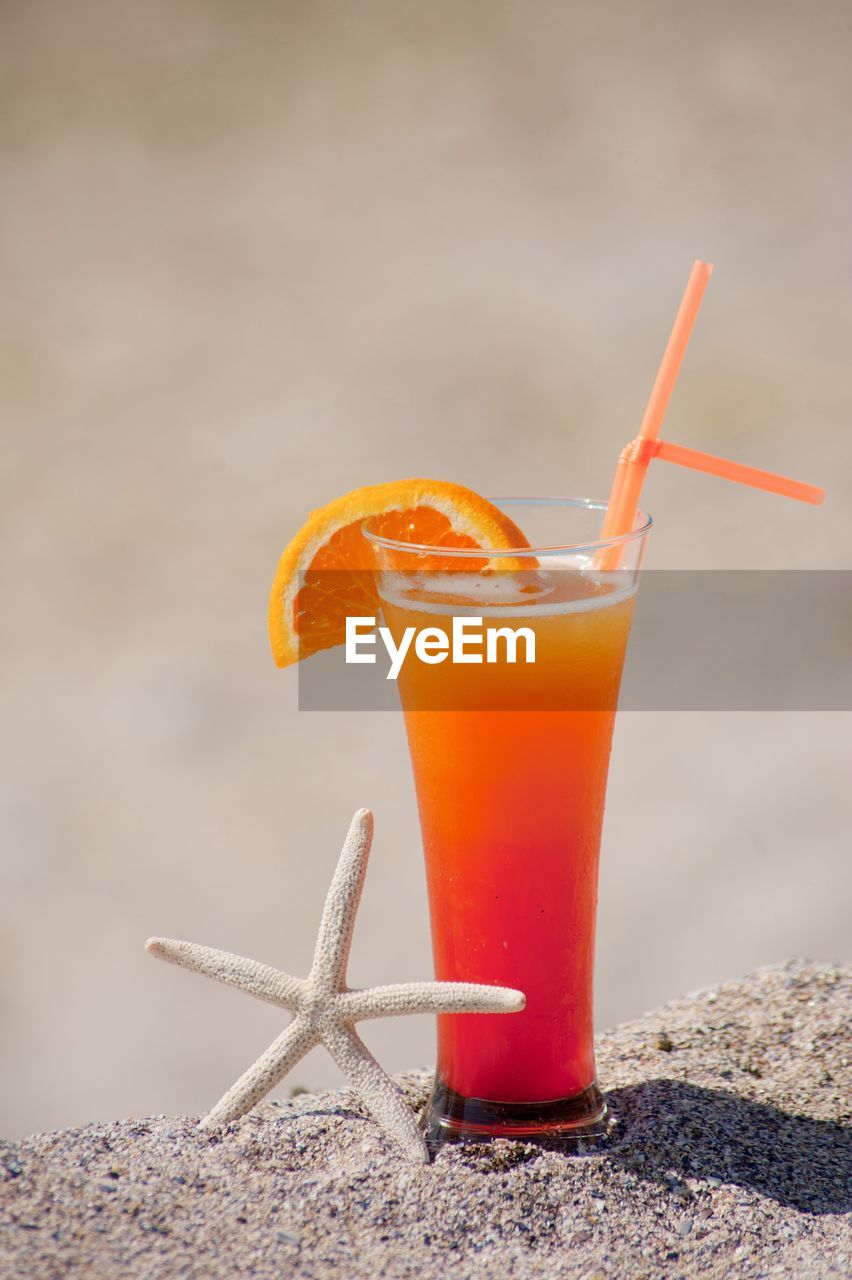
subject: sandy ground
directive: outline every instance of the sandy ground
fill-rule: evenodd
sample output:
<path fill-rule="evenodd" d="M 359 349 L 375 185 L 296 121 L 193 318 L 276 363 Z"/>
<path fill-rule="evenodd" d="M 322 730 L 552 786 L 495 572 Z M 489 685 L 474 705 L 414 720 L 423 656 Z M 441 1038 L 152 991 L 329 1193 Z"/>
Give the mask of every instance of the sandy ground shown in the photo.
<path fill-rule="evenodd" d="M 671 1005 L 601 1038 L 599 1062 L 613 1117 L 606 1142 L 590 1154 L 570 1156 L 504 1140 L 482 1148 L 442 1148 L 430 1166 L 411 1165 L 395 1154 L 350 1093 L 310 1095 L 277 1107 L 266 1105 L 220 1134 L 199 1134 L 189 1119 L 162 1117 L 108 1123 L 0 1145 L 0 1275 L 45 1280 L 80 1274 L 92 1280 L 294 1276 L 356 1280 L 457 1277 L 660 1280 L 704 1276 L 707 1280 L 846 1277 L 852 1260 L 852 1143 L 848 1126 L 850 972 L 792 962 Z M 401 1080 L 413 1105 L 422 1105 L 430 1079 L 427 1072 L 410 1072 Z"/>
<path fill-rule="evenodd" d="M 657 519 L 654 565 L 849 567 L 852 502 L 850 235 L 848 12 L 846 4 L 573 4 L 263 3 L 7 3 L 0 17 L 2 222 L 0 608 L 0 1132 L 11 1135 L 129 1113 L 190 1112 L 209 1104 L 271 1034 L 271 1011 L 152 964 L 142 949 L 150 933 L 190 937 L 302 971 L 345 821 L 359 804 L 376 810 L 379 830 L 352 960 L 355 983 L 426 976 L 431 965 L 415 806 L 397 717 L 299 715 L 293 673 L 275 673 L 266 650 L 265 601 L 278 553 L 307 509 L 357 484 L 418 472 L 454 478 L 486 491 L 606 493 L 615 453 L 633 434 L 689 263 L 698 254 L 718 264 L 669 419 L 673 438 L 830 485 L 831 501 L 820 511 L 660 468 L 646 496 Z M 793 953 L 840 959 L 847 949 L 850 716 L 628 714 L 617 731 L 604 845 L 598 972 L 599 1024 L 610 1025 L 681 992 Z M 434 1056 L 428 1019 L 369 1030 L 390 1069 Z M 309 1058 L 298 1083 L 330 1088 L 338 1078 L 323 1058 Z"/>

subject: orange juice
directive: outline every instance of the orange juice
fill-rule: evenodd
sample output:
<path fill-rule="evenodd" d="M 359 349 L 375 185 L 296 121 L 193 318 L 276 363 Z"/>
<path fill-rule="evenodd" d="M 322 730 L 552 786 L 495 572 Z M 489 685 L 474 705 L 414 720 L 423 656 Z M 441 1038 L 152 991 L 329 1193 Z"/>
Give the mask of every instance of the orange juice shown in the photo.
<path fill-rule="evenodd" d="M 460 574 L 439 581 L 387 574 L 379 584 L 384 617 L 397 642 L 405 627 L 423 628 L 451 622 L 450 614 L 477 614 L 488 625 L 529 627 L 535 633 L 535 662 L 424 665 L 411 657 L 398 675 L 416 786 L 425 852 L 435 969 L 438 979 L 505 984 L 526 992 L 526 1010 L 516 1015 L 439 1017 L 438 1079 L 446 1089 L 464 1098 L 532 1105 L 572 1098 L 595 1085 L 592 1002 L 598 858 L 608 764 L 620 678 L 633 607 L 633 592 L 590 572 L 538 569 L 510 575 Z"/>

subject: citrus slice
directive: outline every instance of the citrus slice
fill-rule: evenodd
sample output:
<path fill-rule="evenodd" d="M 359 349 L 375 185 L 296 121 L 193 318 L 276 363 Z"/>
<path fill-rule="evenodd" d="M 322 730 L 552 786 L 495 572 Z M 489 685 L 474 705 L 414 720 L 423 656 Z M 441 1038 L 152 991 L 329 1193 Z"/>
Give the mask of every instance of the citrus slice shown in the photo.
<path fill-rule="evenodd" d="M 373 584 L 371 551 L 361 532 L 362 523 L 371 518 L 371 531 L 393 540 L 432 547 L 508 549 L 529 546 L 523 534 L 509 518 L 487 500 L 461 485 L 425 479 L 406 479 L 357 489 L 313 512 L 283 552 L 272 587 L 269 613 L 270 639 L 276 664 L 281 667 L 344 642 L 346 616 L 377 614 L 377 595 Z M 470 561 L 446 558 L 443 567 L 470 567 Z M 332 585 L 329 570 L 336 570 Z"/>

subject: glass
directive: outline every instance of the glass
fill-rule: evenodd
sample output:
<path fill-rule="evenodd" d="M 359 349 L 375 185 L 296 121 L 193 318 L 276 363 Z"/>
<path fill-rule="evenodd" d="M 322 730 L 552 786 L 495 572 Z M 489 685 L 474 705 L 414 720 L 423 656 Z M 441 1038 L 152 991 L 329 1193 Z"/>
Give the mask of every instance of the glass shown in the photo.
<path fill-rule="evenodd" d="M 596 1080 L 593 1038 L 593 968 L 599 849 L 610 751 L 621 673 L 650 518 L 640 513 L 632 533 L 606 542 L 595 541 L 607 504 L 586 499 L 494 499 L 534 545 L 522 550 L 473 550 L 472 546 L 412 545 L 379 536 L 375 521 L 365 523 L 384 620 L 398 644 L 404 628 L 444 626 L 449 639 L 453 618 L 481 619 L 484 626 L 523 626 L 534 634 L 535 662 L 520 660 L 527 641 L 518 640 L 514 662 L 405 661 L 398 681 L 415 781 L 426 866 L 435 974 L 439 980 L 483 982 L 520 988 L 527 997 L 523 1013 L 439 1016 L 436 1079 L 424 1119 L 431 1142 L 520 1137 L 566 1148 L 601 1132 L 606 1108 Z M 508 657 L 507 641 L 494 650 Z"/>

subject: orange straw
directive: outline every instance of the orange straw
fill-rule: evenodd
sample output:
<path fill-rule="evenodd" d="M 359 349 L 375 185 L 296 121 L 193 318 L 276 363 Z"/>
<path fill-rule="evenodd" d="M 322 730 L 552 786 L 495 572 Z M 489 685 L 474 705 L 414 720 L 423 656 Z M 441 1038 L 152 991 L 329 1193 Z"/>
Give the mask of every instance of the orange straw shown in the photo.
<path fill-rule="evenodd" d="M 713 265 L 696 260 L 693 265 L 637 436 L 620 454 L 601 535 L 602 539 L 620 537 L 633 529 L 642 486 L 649 463 L 654 457 L 803 501 L 818 504 L 826 497 L 823 489 L 790 478 L 659 440 L 659 433 Z M 618 548 L 611 548 L 602 555 L 603 567 L 614 567 Z"/>
<path fill-rule="evenodd" d="M 826 492 L 824 488 L 805 483 L 782 475 L 742 464 L 664 441 L 658 441 L 656 452 L 658 458 L 726 479 L 761 489 L 804 502 L 819 505 L 823 502 Z"/>
<path fill-rule="evenodd" d="M 704 293 L 712 271 L 712 264 L 696 261 L 693 265 L 639 430 L 639 440 L 657 440 L 660 430 Z M 602 533 L 603 538 L 615 537 L 632 530 L 642 486 L 650 459 L 632 461 L 625 457 L 626 450 L 619 458 Z"/>

